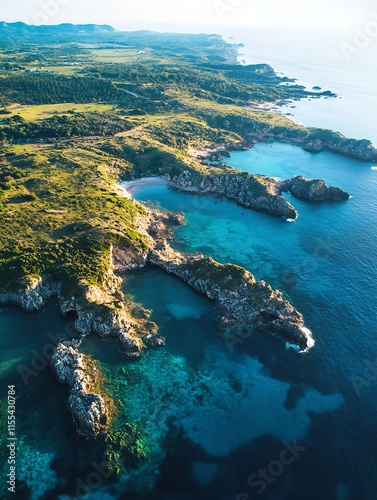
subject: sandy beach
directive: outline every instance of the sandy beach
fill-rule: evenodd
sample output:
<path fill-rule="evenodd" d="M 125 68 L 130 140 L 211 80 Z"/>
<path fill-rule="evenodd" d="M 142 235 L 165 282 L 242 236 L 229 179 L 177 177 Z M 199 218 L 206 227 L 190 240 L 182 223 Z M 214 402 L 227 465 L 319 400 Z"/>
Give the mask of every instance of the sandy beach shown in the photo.
<path fill-rule="evenodd" d="M 153 185 L 162 185 L 175 186 L 175 183 L 166 179 L 162 177 L 145 177 L 147 178 L 138 179 L 133 181 L 121 182 L 119 183 L 119 187 L 123 194 L 129 198 L 133 198 L 133 194 L 137 191 L 146 187 Z"/>

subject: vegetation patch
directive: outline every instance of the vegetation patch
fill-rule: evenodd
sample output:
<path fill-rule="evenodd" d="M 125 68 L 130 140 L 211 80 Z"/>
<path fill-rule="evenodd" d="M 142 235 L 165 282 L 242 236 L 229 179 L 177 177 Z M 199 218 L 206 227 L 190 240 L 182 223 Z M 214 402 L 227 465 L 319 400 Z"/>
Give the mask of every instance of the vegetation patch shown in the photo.
<path fill-rule="evenodd" d="M 123 425 L 122 429 L 110 430 L 105 437 L 105 458 L 108 465 L 108 469 L 116 475 L 120 474 L 129 468 L 135 468 L 141 465 L 145 460 L 148 454 L 148 448 L 140 433 L 134 425 L 127 423 Z"/>

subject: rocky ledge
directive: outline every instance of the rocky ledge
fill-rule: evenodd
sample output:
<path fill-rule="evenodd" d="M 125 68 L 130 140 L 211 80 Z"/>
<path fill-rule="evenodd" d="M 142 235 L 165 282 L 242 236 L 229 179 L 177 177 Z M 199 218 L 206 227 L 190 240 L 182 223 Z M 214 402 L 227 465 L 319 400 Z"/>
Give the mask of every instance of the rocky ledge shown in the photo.
<path fill-rule="evenodd" d="M 65 317 L 68 313 L 72 313 L 76 316 L 75 323 L 75 329 L 78 335 L 88 336 L 93 333 L 103 337 L 113 337 L 118 339 L 121 347 L 128 357 L 139 357 L 145 346 L 158 346 L 163 344 L 164 340 L 158 333 L 158 326 L 149 320 L 150 312 L 135 303 L 125 302 L 125 297 L 121 290 L 123 280 L 113 272 L 123 272 L 144 267 L 147 261 L 148 252 L 118 247 L 112 249 L 112 262 L 105 279 L 100 286 L 87 285 L 83 283 L 77 284 L 72 291 L 63 291 L 61 283 L 52 281 L 49 277 L 32 277 L 21 281 L 14 290 L 0 292 L 0 304 L 18 306 L 26 312 L 32 312 L 40 310 L 54 297 L 58 299 L 61 312 Z"/>
<path fill-rule="evenodd" d="M 370 140 L 364 139 L 360 140 L 347 138 L 340 133 L 331 130 L 314 128 L 299 128 L 286 125 L 275 127 L 265 123 L 261 123 L 255 120 L 244 120 L 244 125 L 247 132 L 244 136 L 245 143 L 250 146 L 255 142 L 275 141 L 284 142 L 299 146 L 310 152 L 319 152 L 328 151 L 332 152 L 364 161 L 377 161 L 377 150 Z"/>
<path fill-rule="evenodd" d="M 14 305 L 20 307 L 23 311 L 32 312 L 41 309 L 51 298 L 53 296 L 58 294 L 60 286 L 43 277 L 29 277 L 20 281 L 14 290 L 4 291 L 0 291 L 0 304 L 9 305 Z"/>
<path fill-rule="evenodd" d="M 365 161 L 377 161 L 377 150 L 370 141 L 365 139 L 363 140 L 349 139 L 337 133 L 333 133 L 323 137 L 316 137 L 316 134 L 310 134 L 306 139 L 302 141 L 302 145 L 307 151 L 314 152 L 319 152 L 327 150 L 335 153 L 340 154 Z"/>
<path fill-rule="evenodd" d="M 109 416 L 108 412 L 104 399 L 101 395 L 92 392 L 92 388 L 98 386 L 98 377 L 96 369 L 89 357 L 79 353 L 78 350 L 79 342 L 70 342 L 66 341 L 58 345 L 55 350 L 51 360 L 51 367 L 60 383 L 68 384 L 70 395 L 67 402 L 67 407 L 71 411 L 74 423 L 79 433 L 84 436 L 94 438 L 99 435 L 107 432 Z"/>
<path fill-rule="evenodd" d="M 185 170 L 174 176 L 168 176 L 168 179 L 174 182 L 179 189 L 194 191 L 204 194 L 209 193 L 219 196 L 223 196 L 232 201 L 234 201 L 240 205 L 252 209 L 288 219 L 296 219 L 298 215 L 294 207 L 286 200 L 275 191 L 275 181 L 269 177 L 252 175 L 246 172 L 239 172 L 232 169 L 227 171 L 218 171 L 205 174 L 197 171 L 189 170 Z"/>
<path fill-rule="evenodd" d="M 302 176 L 295 176 L 290 179 L 283 181 L 278 184 L 278 189 L 282 192 L 289 192 L 294 196 L 299 199 L 311 201 L 321 201 L 330 200 L 335 201 L 346 200 L 350 197 L 348 193 L 336 187 L 327 186 L 324 180 L 320 179 L 309 179 Z"/>
<path fill-rule="evenodd" d="M 309 329 L 305 328 L 302 315 L 288 302 L 282 298 L 282 294 L 263 281 L 257 281 L 253 275 L 241 267 L 229 264 L 225 265 L 220 264 L 212 259 L 199 254 L 183 254 L 171 248 L 167 241 L 162 241 L 151 254 L 149 261 L 165 270 L 166 272 L 175 274 L 198 292 L 215 301 L 217 309 L 221 315 L 219 326 L 224 328 L 233 327 L 237 325 L 253 325 L 272 334 L 276 334 L 284 340 L 299 347 L 302 351 L 311 347 L 314 343 Z"/>

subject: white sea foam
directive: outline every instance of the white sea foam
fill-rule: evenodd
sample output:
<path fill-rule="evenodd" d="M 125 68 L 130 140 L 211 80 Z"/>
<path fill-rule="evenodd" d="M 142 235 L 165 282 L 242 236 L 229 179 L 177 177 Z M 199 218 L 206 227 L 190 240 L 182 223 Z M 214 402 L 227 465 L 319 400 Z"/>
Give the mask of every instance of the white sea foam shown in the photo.
<path fill-rule="evenodd" d="M 307 340 L 307 347 L 305 350 L 301 350 L 299 346 L 295 344 L 293 344 L 289 342 L 285 342 L 286 349 L 290 349 L 294 350 L 298 352 L 308 352 L 315 344 L 315 342 L 313 338 L 312 339 L 312 334 L 311 330 L 303 326 L 302 330 Z"/>
<path fill-rule="evenodd" d="M 305 327 L 302 328 L 302 329 L 307 339 L 307 348 L 302 352 L 306 352 L 310 350 L 315 344 L 315 342 L 312 336 L 312 334 L 311 330 Z"/>
<path fill-rule="evenodd" d="M 372 165 L 371 170 L 373 170 L 377 171 L 377 166 L 373 166 Z"/>

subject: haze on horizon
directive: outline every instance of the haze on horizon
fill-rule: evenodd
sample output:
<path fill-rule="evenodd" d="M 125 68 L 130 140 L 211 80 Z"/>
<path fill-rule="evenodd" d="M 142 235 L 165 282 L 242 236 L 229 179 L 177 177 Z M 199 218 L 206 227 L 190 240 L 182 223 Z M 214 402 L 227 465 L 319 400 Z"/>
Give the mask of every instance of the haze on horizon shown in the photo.
<path fill-rule="evenodd" d="M 118 29 L 129 30 L 142 29 L 195 32 L 202 31 L 223 32 L 238 26 L 243 28 L 248 27 L 256 29 L 318 31 L 328 34 L 351 30 L 358 24 L 366 23 L 377 8 L 374 0 L 337 0 L 311 0 L 304 2 L 300 0 L 237 0 L 194 0 L 177 2 L 177 0 L 141 0 L 129 2 L 122 0 L 14 0 L 0 7 L 0 19 L 9 22 L 22 21 L 31 24 L 57 24 L 65 22 L 80 24 L 90 23 L 111 25 Z"/>

